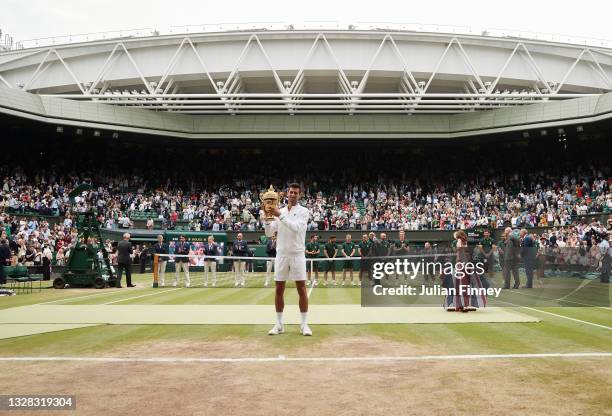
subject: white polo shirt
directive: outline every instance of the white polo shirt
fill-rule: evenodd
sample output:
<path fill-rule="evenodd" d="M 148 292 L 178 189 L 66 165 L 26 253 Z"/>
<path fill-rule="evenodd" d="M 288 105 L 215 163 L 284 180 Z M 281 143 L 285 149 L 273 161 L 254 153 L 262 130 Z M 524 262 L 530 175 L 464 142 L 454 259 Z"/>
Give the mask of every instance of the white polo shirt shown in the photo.
<path fill-rule="evenodd" d="M 290 211 L 287 207 L 281 208 L 281 216 L 269 222 L 264 222 L 265 236 L 270 237 L 277 231 L 277 257 L 291 257 L 298 256 L 305 257 L 305 243 L 307 226 L 310 215 L 308 209 L 297 203 Z"/>

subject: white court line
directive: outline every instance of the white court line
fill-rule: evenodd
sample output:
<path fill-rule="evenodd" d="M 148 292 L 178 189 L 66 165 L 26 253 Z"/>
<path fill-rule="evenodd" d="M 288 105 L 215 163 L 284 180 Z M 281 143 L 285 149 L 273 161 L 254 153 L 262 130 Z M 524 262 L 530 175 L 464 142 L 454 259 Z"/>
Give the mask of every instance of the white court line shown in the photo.
<path fill-rule="evenodd" d="M 114 290 L 116 291 L 106 291 L 105 289 L 101 289 L 100 288 L 101 292 L 93 294 L 80 296 L 76 296 L 49 301 L 35 304 L 36 305 L 42 305 L 49 304 L 57 302 L 66 301 L 78 300 L 103 295 L 107 295 L 119 292 L 120 291 Z"/>
<path fill-rule="evenodd" d="M 438 361 L 479 360 L 514 359 L 571 358 L 612 358 L 612 352 L 579 352 L 575 353 L 490 354 L 476 355 L 436 355 L 414 356 L 369 356 L 347 357 L 288 357 L 281 355 L 273 357 L 206 358 L 154 357 L 150 358 L 126 357 L 86 357 L 54 356 L 28 357 L 0 357 L 1 362 L 22 362 L 26 361 L 53 362 L 69 361 L 84 362 L 123 363 L 251 363 L 274 362 L 377 362 Z"/>
<path fill-rule="evenodd" d="M 570 317 L 538 309 L 519 305 L 506 301 L 497 300 L 500 302 L 512 305 L 518 307 L 550 315 L 569 320 L 582 323 L 609 330 L 612 330 L 612 327 L 607 326 L 599 324 Z"/>
<path fill-rule="evenodd" d="M 586 306 L 598 308 L 606 310 L 611 310 L 612 308 L 603 306 L 599 306 L 590 304 L 567 300 L 568 299 L 558 298 L 558 299 L 543 297 L 538 295 L 534 295 L 529 293 L 520 292 L 516 290 L 510 290 L 510 292 L 520 294 L 526 296 L 534 297 L 540 299 L 548 301 L 559 302 L 565 302 Z"/>
<path fill-rule="evenodd" d="M 311 293 L 312 293 L 315 286 L 315 285 L 311 283 L 311 286 L 307 293 L 308 300 L 309 299 L 311 298 Z M 314 282 L 314 281 L 315 280 L 311 281 Z"/>
<path fill-rule="evenodd" d="M 591 322 L 578 319 L 562 315 L 556 314 L 551 312 L 545 311 L 538 309 L 533 308 L 524 306 L 521 307 L 527 309 L 534 311 L 539 312 L 558 317 L 586 324 L 605 329 L 610 330 L 612 330 L 612 327 L 607 326 Z"/>
<path fill-rule="evenodd" d="M 179 288 L 175 288 L 161 291 L 155 291 L 152 293 L 150 293 L 133 297 L 125 298 L 108 302 L 102 304 L 104 305 L 108 305 L 125 301 L 142 298 L 155 295 L 178 290 L 182 289 L 181 287 L 177 287 Z"/>

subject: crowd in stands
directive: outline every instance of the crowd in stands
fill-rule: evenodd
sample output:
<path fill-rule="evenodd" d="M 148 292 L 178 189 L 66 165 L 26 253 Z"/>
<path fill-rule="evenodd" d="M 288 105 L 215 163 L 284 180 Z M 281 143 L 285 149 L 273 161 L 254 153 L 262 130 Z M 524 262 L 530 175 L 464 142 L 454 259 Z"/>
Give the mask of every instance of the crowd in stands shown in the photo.
<path fill-rule="evenodd" d="M 44 216 L 60 216 L 68 227 L 75 212 L 94 210 L 102 216 L 105 228 L 132 228 L 136 217 L 144 220 L 147 228 L 171 228 L 179 226 L 194 230 L 261 230 L 259 193 L 271 184 L 282 190 L 288 181 L 296 180 L 304 185 L 303 203 L 311 210 L 310 230 L 456 230 L 483 226 L 493 228 L 550 226 L 565 227 L 584 214 L 612 212 L 612 174 L 605 149 L 590 154 L 587 163 L 578 152 L 559 152 L 547 146 L 499 151 L 493 148 L 469 152 L 463 148 L 432 148 L 416 152 L 400 149 L 362 151 L 358 148 L 249 150 L 192 152 L 180 148 L 161 151 L 153 147 L 139 147 L 118 152 L 113 147 L 93 150 L 91 146 L 76 147 L 59 147 L 10 157 L 5 156 L 0 171 L 0 211 L 16 215 L 32 213 Z M 71 203 L 68 193 L 81 183 L 91 184 L 94 188 Z"/>
<path fill-rule="evenodd" d="M 21 217 L 0 212 L 0 242 L 5 241 L 8 245 L 12 256 L 11 263 L 29 266 L 41 266 L 48 261 L 51 265 L 64 266 L 70 254 L 70 250 L 77 238 L 77 228 L 70 217 L 66 217 L 63 221 L 52 225 L 45 218 L 31 217 Z M 134 248 L 134 262 L 139 263 L 142 255 L 150 257 L 145 245 L 136 244 Z M 114 251 L 110 239 L 104 242 L 106 249 L 110 252 Z"/>
<path fill-rule="evenodd" d="M 601 244 L 604 239 L 609 240 L 612 230 L 612 218 L 608 218 L 607 222 L 603 223 L 598 221 L 580 222 L 563 227 L 554 227 L 539 234 L 531 232 L 531 237 L 535 243 L 533 257 L 541 264 L 546 263 L 557 267 L 572 266 L 578 266 L 580 270 L 594 271 L 600 269 L 602 260 L 604 255 Z M 499 241 L 494 247 L 494 253 L 500 262 L 498 248 L 504 246 L 503 241 Z M 519 230 L 515 228 L 514 232 L 520 239 Z M 478 250 L 475 250 L 475 258 L 478 259 Z"/>

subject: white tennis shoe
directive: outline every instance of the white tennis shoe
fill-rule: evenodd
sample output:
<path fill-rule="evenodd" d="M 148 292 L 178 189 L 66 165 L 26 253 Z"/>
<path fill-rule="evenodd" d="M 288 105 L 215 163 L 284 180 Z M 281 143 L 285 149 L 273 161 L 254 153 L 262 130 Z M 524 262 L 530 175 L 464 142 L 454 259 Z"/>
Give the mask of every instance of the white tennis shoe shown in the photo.
<path fill-rule="evenodd" d="M 301 328 L 300 333 L 304 336 L 312 336 L 312 331 L 307 324 L 305 324 L 301 326 Z"/>
<path fill-rule="evenodd" d="M 278 323 L 273 326 L 273 327 L 268 333 L 268 335 L 278 335 L 284 333 L 284 329 L 283 325 L 279 325 Z"/>

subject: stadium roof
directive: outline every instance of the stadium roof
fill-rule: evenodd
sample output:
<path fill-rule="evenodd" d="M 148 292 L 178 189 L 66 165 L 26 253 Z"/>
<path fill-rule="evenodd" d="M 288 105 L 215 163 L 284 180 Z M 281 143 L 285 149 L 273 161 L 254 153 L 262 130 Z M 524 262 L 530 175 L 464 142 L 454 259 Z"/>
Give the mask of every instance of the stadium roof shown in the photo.
<path fill-rule="evenodd" d="M 534 103 L 595 96 L 612 91 L 612 50 L 604 46 L 592 46 L 488 34 L 451 33 L 419 31 L 403 27 L 354 26 L 350 29 L 299 29 L 287 27 L 260 27 L 232 31 L 187 33 L 108 39 L 20 49 L 0 54 L 0 87 L 22 90 L 46 97 L 54 96 L 73 100 L 102 102 L 119 106 L 188 114 L 401 114 L 453 114 L 529 105 Z"/>

